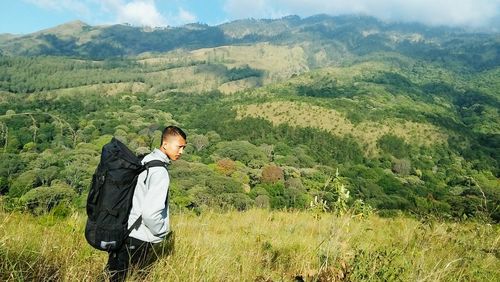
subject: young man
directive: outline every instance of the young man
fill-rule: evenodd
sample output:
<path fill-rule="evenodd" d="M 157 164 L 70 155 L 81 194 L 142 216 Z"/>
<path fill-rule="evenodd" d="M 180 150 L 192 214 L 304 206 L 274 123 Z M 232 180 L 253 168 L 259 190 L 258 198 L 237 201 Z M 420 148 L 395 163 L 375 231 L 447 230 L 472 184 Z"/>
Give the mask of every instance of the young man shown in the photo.
<path fill-rule="evenodd" d="M 129 237 L 124 245 L 118 251 L 110 253 L 107 267 L 111 281 L 124 281 L 129 267 L 143 268 L 148 266 L 158 258 L 162 242 L 170 234 L 169 217 L 168 193 L 169 185 L 169 175 L 165 167 L 152 167 L 139 175 L 133 198 L 132 207 L 128 223 L 129 229 L 139 217 L 142 216 L 142 221 L 139 227 L 132 230 Z M 159 160 L 168 164 L 180 158 L 186 146 L 186 135 L 180 128 L 173 126 L 168 126 L 163 131 L 160 147 L 144 157 L 142 164 L 154 160 Z"/>

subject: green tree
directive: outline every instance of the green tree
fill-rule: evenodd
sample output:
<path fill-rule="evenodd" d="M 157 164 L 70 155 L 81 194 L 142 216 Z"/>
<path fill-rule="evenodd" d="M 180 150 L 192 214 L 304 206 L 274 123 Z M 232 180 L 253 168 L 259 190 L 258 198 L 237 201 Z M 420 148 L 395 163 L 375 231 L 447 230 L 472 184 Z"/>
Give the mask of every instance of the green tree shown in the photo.
<path fill-rule="evenodd" d="M 14 197 L 19 197 L 23 195 L 27 192 L 35 187 L 39 184 L 38 176 L 39 170 L 30 170 L 22 173 L 17 177 L 13 180 L 9 190 L 9 196 Z"/>
<path fill-rule="evenodd" d="M 259 164 L 263 164 L 267 162 L 267 156 L 256 146 L 252 144 L 247 141 L 231 141 L 227 142 L 223 141 L 216 145 L 216 149 L 214 153 L 219 156 L 231 159 L 235 161 L 239 161 L 243 163 L 248 166 L 250 163 Z"/>
<path fill-rule="evenodd" d="M 20 199 L 20 204 L 30 211 L 36 214 L 44 213 L 49 211 L 58 205 L 63 205 L 67 206 L 71 205 L 72 201 L 77 197 L 77 193 L 69 186 L 66 184 L 58 182 L 60 183 L 55 183 L 49 187 L 45 186 L 38 187 L 31 190 L 24 194 Z"/>
<path fill-rule="evenodd" d="M 409 146 L 402 138 L 395 135 L 390 134 L 386 134 L 381 137 L 377 140 L 377 145 L 383 152 L 388 153 L 392 155 L 397 158 L 404 158 L 409 156 L 410 147 Z"/>

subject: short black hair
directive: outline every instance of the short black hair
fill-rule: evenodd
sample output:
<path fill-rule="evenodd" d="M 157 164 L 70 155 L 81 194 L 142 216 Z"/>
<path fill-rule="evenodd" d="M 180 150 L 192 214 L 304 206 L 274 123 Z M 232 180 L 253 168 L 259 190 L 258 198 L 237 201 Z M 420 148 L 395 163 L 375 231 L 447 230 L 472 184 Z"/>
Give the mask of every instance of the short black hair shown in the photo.
<path fill-rule="evenodd" d="M 169 136 L 179 136 L 183 137 L 183 139 L 187 141 L 187 136 L 185 132 L 183 130 L 176 126 L 168 126 L 163 130 L 162 135 L 162 137 L 160 141 L 160 146 L 164 145 L 163 144 L 163 140 L 164 140 Z"/>

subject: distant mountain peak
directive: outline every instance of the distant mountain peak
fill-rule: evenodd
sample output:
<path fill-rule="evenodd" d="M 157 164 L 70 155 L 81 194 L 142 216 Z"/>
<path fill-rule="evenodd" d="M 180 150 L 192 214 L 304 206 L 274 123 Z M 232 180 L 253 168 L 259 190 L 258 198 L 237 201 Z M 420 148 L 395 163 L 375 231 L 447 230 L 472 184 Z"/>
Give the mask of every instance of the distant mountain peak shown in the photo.
<path fill-rule="evenodd" d="M 55 34 L 59 36 L 75 36 L 79 34 L 86 29 L 91 28 L 91 26 L 82 21 L 78 20 L 74 20 L 76 21 L 71 21 L 54 27 L 36 32 L 35 34 Z"/>

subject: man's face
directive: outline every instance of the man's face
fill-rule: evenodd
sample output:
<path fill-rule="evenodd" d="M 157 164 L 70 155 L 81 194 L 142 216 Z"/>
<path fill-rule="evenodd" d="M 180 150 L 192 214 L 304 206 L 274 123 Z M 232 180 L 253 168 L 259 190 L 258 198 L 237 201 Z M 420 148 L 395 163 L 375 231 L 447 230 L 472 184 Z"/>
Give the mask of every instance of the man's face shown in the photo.
<path fill-rule="evenodd" d="M 178 135 L 173 135 L 175 136 L 169 136 L 165 141 L 164 139 L 163 144 L 161 148 L 162 150 L 169 158 L 170 159 L 174 161 L 180 158 L 183 153 L 183 151 L 186 146 L 186 141 L 182 136 Z"/>

